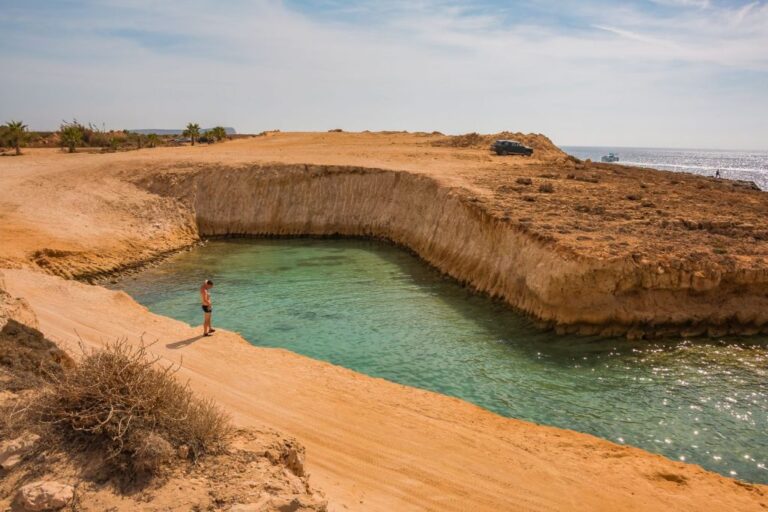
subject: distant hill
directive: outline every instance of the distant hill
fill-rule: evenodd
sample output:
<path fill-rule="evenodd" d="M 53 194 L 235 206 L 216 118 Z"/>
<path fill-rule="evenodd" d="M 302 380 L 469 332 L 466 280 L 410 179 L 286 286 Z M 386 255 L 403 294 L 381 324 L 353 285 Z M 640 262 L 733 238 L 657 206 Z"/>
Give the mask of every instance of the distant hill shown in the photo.
<path fill-rule="evenodd" d="M 185 129 L 130 129 L 129 132 L 141 134 L 145 135 L 153 133 L 159 135 L 182 135 Z M 236 135 L 237 133 L 235 129 L 231 127 L 223 127 L 228 135 Z M 202 128 L 200 133 L 204 133 L 210 130 L 212 128 Z"/>

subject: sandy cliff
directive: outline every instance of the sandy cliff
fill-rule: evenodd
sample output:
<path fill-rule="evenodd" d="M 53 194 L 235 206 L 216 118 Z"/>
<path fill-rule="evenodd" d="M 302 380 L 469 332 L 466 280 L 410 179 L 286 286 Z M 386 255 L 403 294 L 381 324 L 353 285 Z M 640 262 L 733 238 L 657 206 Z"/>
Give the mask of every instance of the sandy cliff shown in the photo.
<path fill-rule="evenodd" d="M 443 186 L 434 178 L 417 174 L 356 167 L 270 164 L 244 167 L 222 167 L 144 177 L 140 184 L 156 194 L 180 198 L 194 213 L 200 236 L 277 235 L 335 235 L 385 238 L 410 249 L 442 271 L 563 331 L 590 334 L 644 336 L 681 333 L 688 335 L 768 332 L 768 268 L 727 269 L 707 261 L 680 260 L 672 264 L 637 255 L 607 259 L 589 257 L 559 246 L 513 222 L 494 215 L 466 189 Z"/>

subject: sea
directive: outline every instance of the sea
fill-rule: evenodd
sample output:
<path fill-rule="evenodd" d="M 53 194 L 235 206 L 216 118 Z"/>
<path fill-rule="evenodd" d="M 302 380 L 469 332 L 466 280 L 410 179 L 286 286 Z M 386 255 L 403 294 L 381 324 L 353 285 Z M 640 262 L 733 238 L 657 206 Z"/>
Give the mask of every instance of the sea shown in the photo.
<path fill-rule="evenodd" d="M 619 155 L 619 163 L 631 166 L 648 167 L 663 170 L 692 173 L 707 176 L 714 176 L 719 169 L 721 178 L 728 179 L 750 181 L 756 184 L 760 189 L 768 191 L 768 151 L 746 151 L 703 149 L 683 149 L 585 146 L 564 146 L 560 148 L 578 158 L 600 162 L 602 156 L 612 153 Z"/>

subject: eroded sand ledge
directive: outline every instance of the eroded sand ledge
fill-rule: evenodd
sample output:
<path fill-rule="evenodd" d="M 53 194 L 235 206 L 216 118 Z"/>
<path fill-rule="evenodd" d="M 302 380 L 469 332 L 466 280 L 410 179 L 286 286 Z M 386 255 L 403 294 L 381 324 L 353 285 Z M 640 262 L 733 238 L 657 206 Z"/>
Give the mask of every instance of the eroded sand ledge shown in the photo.
<path fill-rule="evenodd" d="M 193 173 L 148 175 L 139 182 L 151 192 L 179 198 L 192 210 L 201 236 L 273 235 L 328 235 L 382 237 L 409 248 L 440 270 L 531 315 L 562 332 L 628 336 L 753 334 L 768 331 L 768 268 L 729 270 L 685 261 L 672 266 L 637 256 L 604 260 L 576 255 L 489 213 L 468 191 L 442 185 L 431 177 L 412 173 L 355 167 L 271 164 L 258 166 L 197 168 Z"/>

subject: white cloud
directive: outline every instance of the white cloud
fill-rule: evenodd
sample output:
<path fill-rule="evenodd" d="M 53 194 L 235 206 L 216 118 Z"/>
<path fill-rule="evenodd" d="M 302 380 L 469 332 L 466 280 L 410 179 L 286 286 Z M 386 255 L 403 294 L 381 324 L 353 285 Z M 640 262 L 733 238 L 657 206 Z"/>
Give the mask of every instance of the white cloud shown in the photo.
<path fill-rule="evenodd" d="M 660 5 L 674 6 L 687 7 L 693 7 L 703 9 L 711 7 L 711 2 L 708 0 L 650 0 L 654 3 Z"/>
<path fill-rule="evenodd" d="M 664 40 L 627 30 L 601 25 L 593 25 L 594 28 L 615 34 L 624 38 L 664 48 L 672 48 L 676 46 L 669 41 Z"/>
<path fill-rule="evenodd" d="M 757 3 L 738 8 L 690 9 L 664 18 L 624 6 L 609 10 L 582 2 L 577 9 L 595 25 L 565 28 L 535 18 L 513 23 L 494 10 L 481 12 L 434 0 L 357 3 L 339 16 L 315 16 L 294 11 L 278 0 L 224 3 L 193 0 L 180 6 L 139 0 L 110 2 L 121 16 L 111 16 L 95 5 L 90 18 L 33 14 L 13 18 L 26 29 L 12 37 L 24 52 L 0 51 L 0 56 L 14 73 L 0 85 L 0 112 L 44 129 L 73 116 L 119 127 L 179 127 L 193 118 L 204 124 L 223 123 L 247 132 L 268 129 L 418 129 L 456 132 L 513 129 L 546 132 L 562 143 L 648 145 L 704 145 L 728 139 L 727 145 L 752 146 L 765 143 L 755 132 L 768 133 L 768 92 L 759 87 L 768 72 L 768 8 Z M 152 47 L 152 35 L 180 38 L 182 47 Z M 732 84 L 728 78 L 735 73 L 749 73 L 753 82 Z M 744 134 L 717 127 L 744 125 Z M 707 120 L 716 111 L 719 122 Z"/>

